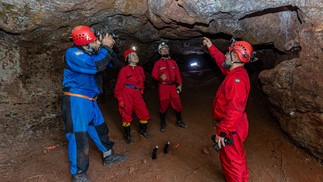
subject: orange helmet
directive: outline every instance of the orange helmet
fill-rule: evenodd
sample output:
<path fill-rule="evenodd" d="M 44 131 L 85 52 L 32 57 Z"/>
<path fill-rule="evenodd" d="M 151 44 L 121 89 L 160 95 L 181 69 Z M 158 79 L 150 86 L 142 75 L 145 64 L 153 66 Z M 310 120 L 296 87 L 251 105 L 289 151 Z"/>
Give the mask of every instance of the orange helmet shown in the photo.
<path fill-rule="evenodd" d="M 136 52 L 132 49 L 127 49 L 126 51 L 125 49 L 123 56 L 124 56 L 124 60 L 127 61 L 126 59 L 128 55 L 132 53 L 132 52 Z"/>
<path fill-rule="evenodd" d="M 94 42 L 97 38 L 94 33 L 95 32 L 92 32 L 90 27 L 81 25 L 82 26 L 76 26 L 72 31 L 72 38 L 75 45 L 80 46 L 88 44 Z"/>
<path fill-rule="evenodd" d="M 245 41 L 236 41 L 231 44 L 231 46 L 229 46 L 229 51 L 233 51 L 237 53 L 241 62 L 246 63 L 250 62 L 250 59 L 253 55 L 253 50 L 252 45 Z"/>

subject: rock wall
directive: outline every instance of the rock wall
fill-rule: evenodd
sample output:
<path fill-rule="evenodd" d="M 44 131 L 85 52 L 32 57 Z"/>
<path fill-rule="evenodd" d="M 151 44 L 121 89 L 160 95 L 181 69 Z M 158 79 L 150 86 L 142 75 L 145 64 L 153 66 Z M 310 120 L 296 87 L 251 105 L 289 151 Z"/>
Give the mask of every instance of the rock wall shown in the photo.
<path fill-rule="evenodd" d="M 41 134 L 49 129 L 58 128 L 61 124 L 58 119 L 59 107 L 59 101 L 58 97 L 60 92 L 60 76 L 62 73 L 61 69 L 62 63 L 57 64 L 57 61 L 62 61 L 62 59 L 52 55 L 52 52 L 45 52 L 42 54 L 32 55 L 28 55 L 26 49 L 18 46 L 17 44 L 7 41 L 0 40 L 0 55 L 1 65 L 0 69 L 1 79 L 0 90 L 1 88 L 0 99 L 0 117 L 1 123 L 0 127 L 1 137 L 0 141 L 2 147 L 6 147 L 10 145 L 18 144 L 23 141 L 37 137 Z"/>
<path fill-rule="evenodd" d="M 282 54 L 296 53 L 297 59 L 283 61 L 277 68 L 263 72 L 260 77 L 264 85 L 263 89 L 273 106 L 270 110 L 279 121 L 284 129 L 297 144 L 308 149 L 316 156 L 322 159 L 322 141 L 319 140 L 322 135 L 322 92 L 317 91 L 323 86 L 320 81 L 322 64 L 322 11 L 323 6 L 320 0 L 310 0 L 253 1 L 248 3 L 244 0 L 127 0 L 58 0 L 54 1 L 48 0 L 0 0 L 0 58 L 1 90 L 0 95 L 1 145 L 6 146 L 22 139 L 29 139 L 50 128 L 63 128 L 60 119 L 60 95 L 64 52 L 71 44 L 68 38 L 73 27 L 82 24 L 89 25 L 96 29 L 115 32 L 120 35 L 121 39 L 117 41 L 116 51 L 121 56 L 124 50 L 135 44 L 140 48 L 140 56 L 142 60 L 148 61 L 156 52 L 156 47 L 161 40 L 166 41 L 174 47 L 173 51 L 184 53 L 207 51 L 201 43 L 201 36 L 209 36 L 222 51 L 226 48 L 232 35 L 245 39 L 257 46 L 269 45 Z M 281 61 L 273 60 L 277 55 L 268 58 L 266 65 L 275 65 Z M 302 132 L 293 132 L 302 128 Z"/>
<path fill-rule="evenodd" d="M 306 21 L 310 23 L 304 23 L 299 34 L 299 38 L 302 50 L 299 58 L 282 62 L 273 69 L 264 71 L 260 74 L 260 78 L 263 85 L 263 90 L 268 96 L 269 101 L 271 104 L 270 111 L 278 120 L 282 128 L 298 146 L 308 149 L 312 154 L 321 159 L 323 158 L 323 86 L 323 61 L 323 52 L 322 54 L 323 46 L 322 36 L 323 34 L 323 23 L 319 21 L 310 21 L 307 18 Z"/>

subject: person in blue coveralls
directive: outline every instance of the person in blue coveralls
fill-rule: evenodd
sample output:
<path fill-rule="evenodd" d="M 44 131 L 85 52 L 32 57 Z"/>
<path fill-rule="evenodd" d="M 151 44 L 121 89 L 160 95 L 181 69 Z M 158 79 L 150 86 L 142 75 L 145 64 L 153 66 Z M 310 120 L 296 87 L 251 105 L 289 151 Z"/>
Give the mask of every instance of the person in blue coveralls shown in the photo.
<path fill-rule="evenodd" d="M 86 172 L 89 166 L 89 144 L 88 135 L 103 154 L 103 162 L 104 166 L 109 166 L 113 164 L 127 160 L 127 156 L 116 154 L 112 149 L 114 142 L 109 139 L 109 131 L 102 114 L 98 106 L 96 99 L 98 95 L 102 92 L 102 72 L 107 68 L 114 68 L 119 66 L 119 62 L 112 48 L 116 42 L 108 33 L 103 37 L 97 37 L 89 26 L 76 26 L 72 31 L 72 38 L 74 45 L 66 51 L 65 60 L 63 84 L 62 115 L 65 123 L 66 137 L 68 141 L 68 156 L 70 163 L 70 170 L 73 182 L 89 182 Z"/>

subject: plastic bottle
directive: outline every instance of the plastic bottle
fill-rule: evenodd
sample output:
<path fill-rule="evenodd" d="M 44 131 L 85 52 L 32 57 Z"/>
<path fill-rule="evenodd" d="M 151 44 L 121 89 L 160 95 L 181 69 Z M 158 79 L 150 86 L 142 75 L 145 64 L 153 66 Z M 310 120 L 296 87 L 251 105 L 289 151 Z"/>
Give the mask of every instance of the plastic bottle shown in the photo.
<path fill-rule="evenodd" d="M 170 141 L 169 141 L 165 144 L 164 149 L 164 154 L 168 153 L 169 145 L 170 145 Z"/>
<path fill-rule="evenodd" d="M 157 158 L 158 145 L 157 144 L 153 150 L 152 154 L 152 158 L 153 160 Z"/>

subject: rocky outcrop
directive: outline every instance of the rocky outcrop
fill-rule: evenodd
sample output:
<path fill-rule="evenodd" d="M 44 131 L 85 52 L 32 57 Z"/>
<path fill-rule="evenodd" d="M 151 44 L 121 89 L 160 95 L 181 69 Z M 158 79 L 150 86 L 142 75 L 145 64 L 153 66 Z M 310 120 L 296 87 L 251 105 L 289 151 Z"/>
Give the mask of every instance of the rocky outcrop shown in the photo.
<path fill-rule="evenodd" d="M 312 154 L 321 159 L 323 158 L 323 80 L 323 61 L 322 63 L 323 55 L 322 51 L 323 45 L 322 38 L 323 30 L 323 26 L 322 22 L 313 21 L 313 22 L 304 24 L 299 35 L 299 39 L 301 44 L 302 50 L 299 58 L 282 62 L 273 69 L 264 71 L 260 74 L 260 78 L 263 85 L 263 90 L 268 96 L 269 101 L 273 106 L 269 108 L 273 114 L 278 120 L 283 130 L 294 140 L 296 144 L 309 150 Z"/>
<path fill-rule="evenodd" d="M 0 90 L 1 88 L 0 98 L 1 102 L 0 103 L 1 108 L 0 110 L 1 126 L 0 124 L 1 137 L 0 141 L 2 147 L 36 137 L 44 131 L 58 127 L 57 115 L 59 112 L 59 101 L 58 97 L 60 92 L 60 86 L 59 82 L 61 78 L 58 74 L 61 74 L 61 64 L 57 64 L 57 60 L 62 60 L 58 57 L 51 54 L 55 53 L 47 52 L 31 56 L 26 54 L 27 51 L 16 44 L 8 41 L 4 41 L 0 40 L 0 55 L 1 65 L 0 69 L 1 79 Z M 59 70 L 57 66 L 57 65 L 60 65 Z"/>
<path fill-rule="evenodd" d="M 323 154 L 323 143 L 322 139 L 323 121 L 323 72 L 322 74 L 323 64 L 318 60 L 310 60 L 292 59 L 294 60 L 285 61 L 280 64 L 271 70 L 263 71 L 260 75 L 261 81 L 263 85 L 263 90 L 268 96 L 269 101 L 271 104 L 270 111 L 278 120 L 282 128 L 295 142 L 299 146 L 306 148 L 318 158 L 322 158 Z"/>
<path fill-rule="evenodd" d="M 322 4 L 320 0 L 304 1 L 305 0 L 257 1 L 248 2 L 244 1 L 208 0 L 210 1 L 192 0 L 95 0 L 90 1 L 82 0 L 58 0 L 54 1 L 46 0 L 39 1 L 25 0 L 1 0 L 0 5 L 0 32 L 1 88 L 0 119 L 3 123 L 0 127 L 2 145 L 6 145 L 15 140 L 16 133 L 23 138 L 29 138 L 46 127 L 56 128 L 61 126 L 59 117 L 60 113 L 59 104 L 64 52 L 71 43 L 68 38 L 73 27 L 82 24 L 90 25 L 95 29 L 117 33 L 121 37 L 117 42 L 116 51 L 121 57 L 123 51 L 133 45 L 139 47 L 141 60 L 150 61 L 156 53 L 156 47 L 160 41 L 168 41 L 174 53 L 199 53 L 207 51 L 201 43 L 201 36 L 209 36 L 221 50 L 226 50 L 232 35 L 245 39 L 258 47 L 270 45 L 278 53 L 270 56 L 258 55 L 264 58 L 265 65 L 275 66 L 282 62 L 276 69 L 264 71 L 261 75 L 264 90 L 273 106 L 271 111 L 281 123 L 282 127 L 299 145 L 309 149 L 316 156 L 322 159 L 322 144 L 316 137 L 322 135 L 322 107 L 317 99 L 322 98 L 322 93 L 317 91 L 321 86 L 318 78 L 323 78 L 320 73 L 322 54 Z M 297 59 L 283 61 L 272 60 L 282 54 L 297 54 Z M 318 75 L 314 81 L 304 80 L 304 78 L 314 78 L 310 74 Z M 294 131 L 302 125 L 304 129 L 296 135 Z M 317 132 L 317 136 L 309 134 Z M 281 98 L 281 94 L 287 97 Z M 259 50 L 259 52 L 270 52 Z M 305 88 L 303 81 L 307 84 Z"/>

